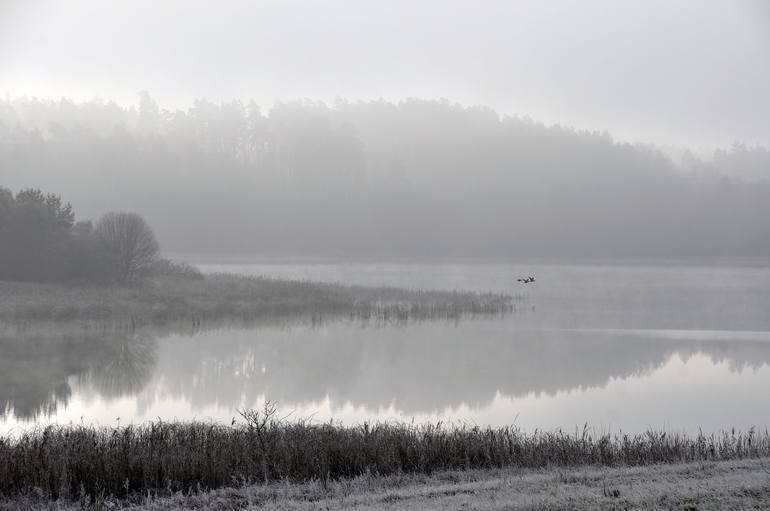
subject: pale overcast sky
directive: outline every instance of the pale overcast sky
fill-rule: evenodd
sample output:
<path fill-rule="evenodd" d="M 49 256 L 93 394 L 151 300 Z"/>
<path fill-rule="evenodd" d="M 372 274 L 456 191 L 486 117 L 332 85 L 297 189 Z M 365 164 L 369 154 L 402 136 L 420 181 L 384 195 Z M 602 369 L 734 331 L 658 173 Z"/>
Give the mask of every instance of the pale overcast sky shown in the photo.
<path fill-rule="evenodd" d="M 738 140 L 770 146 L 770 0 L 704 0 L 446 1 L 348 1 L 237 0 L 223 1 L 159 0 L 105 1 L 101 0 L 0 0 L 0 94 L 85 99 L 97 97 L 125 104 L 136 104 L 138 90 L 148 90 L 163 106 L 184 108 L 201 96 L 212 100 L 253 99 L 267 108 L 276 100 L 303 97 L 331 101 L 337 96 L 355 99 L 445 98 L 465 104 L 487 104 L 502 113 L 525 115 L 541 121 L 612 132 L 615 138 L 706 149 Z"/>

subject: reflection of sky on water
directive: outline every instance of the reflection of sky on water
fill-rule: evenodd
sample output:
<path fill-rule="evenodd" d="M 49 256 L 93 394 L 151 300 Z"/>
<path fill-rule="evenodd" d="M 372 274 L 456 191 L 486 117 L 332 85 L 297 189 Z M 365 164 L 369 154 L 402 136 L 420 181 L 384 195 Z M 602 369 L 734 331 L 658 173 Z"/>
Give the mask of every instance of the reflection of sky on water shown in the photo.
<path fill-rule="evenodd" d="M 538 275 L 538 287 L 528 286 L 529 306 L 503 318 L 382 325 L 343 321 L 219 325 L 197 332 L 185 323 L 130 331 L 72 325 L 31 325 L 0 328 L 0 404 L 7 410 L 0 432 L 31 426 L 30 420 L 111 424 L 162 418 L 231 420 L 238 408 L 256 406 L 267 397 L 295 415 L 354 422 L 379 419 L 418 420 L 467 420 L 482 424 L 518 424 L 526 428 L 573 428 L 586 422 L 597 427 L 640 431 L 650 426 L 684 429 L 762 426 L 770 424 L 770 316 L 770 270 L 759 268 L 547 266 L 522 268 L 499 265 L 411 267 L 406 272 L 414 287 L 469 287 L 518 292 L 509 279 L 520 273 Z M 276 275 L 342 281 L 347 269 L 349 282 L 402 285 L 398 264 L 321 267 L 273 266 Z"/>

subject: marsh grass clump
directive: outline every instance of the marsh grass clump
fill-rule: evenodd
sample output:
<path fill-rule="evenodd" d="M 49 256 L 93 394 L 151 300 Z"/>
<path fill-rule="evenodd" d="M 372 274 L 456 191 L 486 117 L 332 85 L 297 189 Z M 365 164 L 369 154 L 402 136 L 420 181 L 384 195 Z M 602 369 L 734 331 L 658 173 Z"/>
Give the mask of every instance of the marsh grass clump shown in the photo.
<path fill-rule="evenodd" d="M 0 438 L 0 496 L 12 498 L 37 492 L 50 499 L 123 498 L 133 495 L 163 494 L 277 480 L 326 482 L 369 474 L 430 473 L 436 471 L 512 467 L 540 467 L 590 465 L 623 466 L 761 457 L 770 455 L 770 434 L 756 431 L 690 435 L 652 431 L 637 435 L 595 435 L 587 428 L 571 434 L 561 431 L 525 433 L 515 427 L 487 428 L 463 425 L 382 423 L 351 426 L 302 420 L 289 422 L 275 418 L 275 409 L 268 404 L 264 410 L 243 412 L 241 422 L 231 425 L 201 422 L 185 423 L 158 421 L 140 425 L 106 428 L 83 425 L 51 426 L 30 430 L 14 437 Z"/>

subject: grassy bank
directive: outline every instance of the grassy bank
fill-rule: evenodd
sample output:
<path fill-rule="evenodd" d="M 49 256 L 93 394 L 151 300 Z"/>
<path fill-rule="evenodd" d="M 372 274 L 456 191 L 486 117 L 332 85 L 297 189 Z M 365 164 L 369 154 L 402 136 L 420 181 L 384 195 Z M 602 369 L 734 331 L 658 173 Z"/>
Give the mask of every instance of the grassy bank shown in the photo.
<path fill-rule="evenodd" d="M 145 495 L 126 500 L 104 499 L 50 502 L 33 495 L 0 502 L 0 509 L 16 510 L 125 509 L 155 511 L 184 509 L 211 510 L 345 510 L 372 511 L 395 510 L 457 510 L 476 509 L 484 511 L 505 510 L 667 510 L 698 511 L 732 509 L 770 509 L 770 458 L 740 460 L 669 464 L 638 467 L 601 467 L 593 466 L 534 469 L 511 467 L 505 468 L 438 472 L 431 475 L 407 474 L 380 477 L 369 474 L 350 479 L 325 483 L 318 481 L 290 484 L 284 482 L 230 487 L 206 492 L 178 493 L 166 496 Z"/>
<path fill-rule="evenodd" d="M 388 319 L 459 317 L 464 314 L 494 314 L 508 311 L 512 305 L 511 297 L 498 294 L 482 294 L 467 292 L 415 291 L 384 287 L 376 288 L 262 278 L 223 274 L 207 276 L 201 280 L 167 277 L 149 280 L 129 286 L 75 285 L 0 282 L 0 320 L 108 320 L 150 323 L 184 319 L 199 321 L 233 318 L 303 314 L 347 315 Z"/>
<path fill-rule="evenodd" d="M 690 436 L 660 432 L 629 436 L 595 436 L 585 430 L 570 434 L 562 432 L 523 433 L 515 428 L 444 427 L 437 425 L 380 424 L 345 427 L 338 425 L 272 421 L 263 414 L 248 414 L 248 420 L 232 426 L 208 423 L 178 423 L 158 422 L 137 426 L 99 429 L 85 426 L 47 427 L 0 440 L 0 495 L 12 498 L 33 494 L 52 499 L 117 498 L 210 489 L 273 481 L 316 481 L 323 485 L 366 475 L 425 474 L 448 470 L 598 466 L 640 466 L 653 464 L 716 461 L 755 458 L 770 456 L 770 434 L 756 432 Z"/>

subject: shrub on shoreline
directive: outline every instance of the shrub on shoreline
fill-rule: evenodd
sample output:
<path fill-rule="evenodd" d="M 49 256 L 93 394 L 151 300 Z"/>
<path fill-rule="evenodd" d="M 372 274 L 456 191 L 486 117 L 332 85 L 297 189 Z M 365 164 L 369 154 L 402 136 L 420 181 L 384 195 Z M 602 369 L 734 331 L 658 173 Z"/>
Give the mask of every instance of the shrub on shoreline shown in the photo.
<path fill-rule="evenodd" d="M 43 282 L 116 282 L 127 283 L 137 279 L 155 265 L 159 258 L 160 248 L 151 227 L 144 219 L 135 213 L 113 212 L 103 215 L 94 226 L 90 221 L 75 222 L 75 214 L 71 205 L 52 193 L 45 194 L 40 189 L 26 189 L 15 194 L 0 185 L 0 280 Z M 181 266 L 165 265 L 167 270 L 178 270 Z"/>

